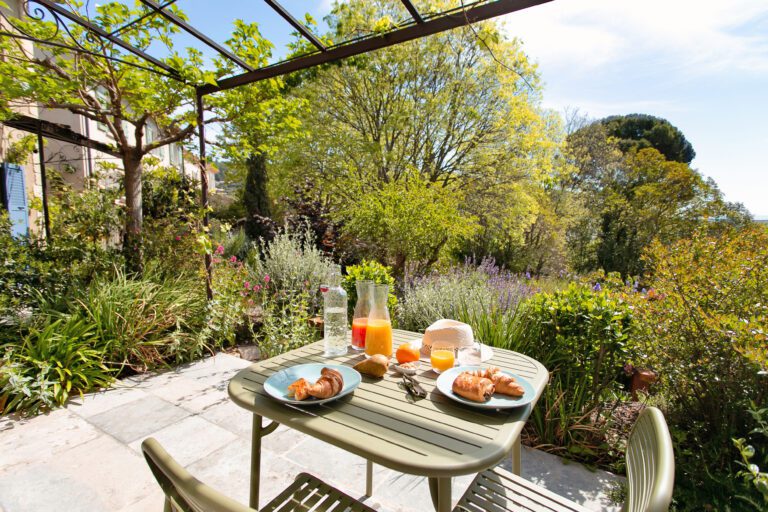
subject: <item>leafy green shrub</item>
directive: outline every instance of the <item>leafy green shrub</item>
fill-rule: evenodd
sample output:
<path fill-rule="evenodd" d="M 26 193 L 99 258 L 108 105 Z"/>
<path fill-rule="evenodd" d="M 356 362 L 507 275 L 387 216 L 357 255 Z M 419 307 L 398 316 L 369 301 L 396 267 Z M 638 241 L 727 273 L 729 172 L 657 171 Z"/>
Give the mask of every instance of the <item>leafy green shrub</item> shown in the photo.
<path fill-rule="evenodd" d="M 318 331 L 311 327 L 308 321 L 311 313 L 311 295 L 307 290 L 280 292 L 272 295 L 268 286 L 263 289 L 262 309 L 263 313 L 263 324 L 256 336 L 262 358 L 269 358 L 300 347 L 317 340 L 319 336 Z"/>
<path fill-rule="evenodd" d="M 121 268 L 124 262 L 119 245 L 122 238 L 124 222 L 124 212 L 120 199 L 123 193 L 119 188 L 104 188 L 98 185 L 101 176 L 96 174 L 83 190 L 77 190 L 65 183 L 61 177 L 52 180 L 54 192 L 51 196 L 49 203 L 52 239 L 46 248 L 46 257 L 55 262 L 58 269 L 65 270 L 73 284 L 86 284 L 98 276 L 108 275 L 114 268 Z"/>
<path fill-rule="evenodd" d="M 462 265 L 453 266 L 441 273 L 434 272 L 425 276 L 406 279 L 403 285 L 402 298 L 398 307 L 396 317 L 400 327 L 407 330 L 422 331 L 439 318 L 468 319 L 481 319 L 486 312 L 494 311 L 501 315 L 514 311 L 519 301 L 529 295 L 532 290 L 514 275 L 499 268 L 490 260 L 483 260 L 478 266 L 469 260 Z"/>
<path fill-rule="evenodd" d="M 61 271 L 56 269 L 35 240 L 28 238 L 15 238 L 11 236 L 10 231 L 11 224 L 7 212 L 0 210 L 0 246 L 2 250 L 0 254 L 0 320 L 7 318 L 9 322 L 17 315 L 20 309 L 28 308 L 36 303 L 36 290 L 42 290 L 55 287 L 53 285 L 60 283 L 55 276 Z M 59 291 L 67 286 L 57 287 Z"/>
<path fill-rule="evenodd" d="M 224 346 L 235 342 L 238 329 L 245 323 L 248 310 L 255 305 L 257 298 L 256 287 L 262 288 L 255 282 L 256 278 L 245 264 L 238 260 L 236 256 L 224 257 L 225 251 L 223 246 L 219 245 L 216 250 L 212 261 L 213 267 L 213 299 L 206 305 L 206 326 L 202 334 L 203 339 L 210 340 L 212 347 Z"/>
<path fill-rule="evenodd" d="M 756 450 L 754 446 L 748 443 L 746 438 L 733 439 L 734 446 L 738 449 L 741 456 L 741 461 L 737 463 L 743 468 L 737 475 L 743 478 L 749 490 L 747 495 L 740 494 L 736 497 L 751 505 L 757 510 L 768 508 L 768 474 L 765 470 L 768 466 L 768 450 L 766 446 L 768 442 L 768 408 L 758 409 L 753 403 L 749 411 L 757 425 L 750 433 L 756 442 L 760 443 L 760 451 Z"/>
<path fill-rule="evenodd" d="M 286 228 L 269 243 L 259 242 L 258 251 L 253 251 L 247 260 L 253 271 L 261 280 L 268 277 L 274 290 L 290 291 L 309 290 L 314 294 L 326 279 L 331 269 L 333 262 L 325 256 L 323 252 L 316 248 L 311 231 L 307 228 L 302 231 L 292 231 Z M 313 312 L 316 306 L 314 298 L 312 304 Z"/>
<path fill-rule="evenodd" d="M 155 280 L 146 275 L 139 279 L 130 278 L 120 271 L 113 279 L 98 279 L 75 298 L 79 306 L 74 312 L 95 328 L 96 347 L 104 353 L 109 365 L 116 367 L 127 366 L 138 372 L 174 361 L 188 360 L 202 354 L 206 341 L 200 333 L 206 325 L 207 308 L 203 281 L 182 276 L 173 279 Z"/>
<path fill-rule="evenodd" d="M 751 419 L 747 412 L 751 402 L 764 403 L 768 396 L 768 385 L 758 374 L 761 358 L 768 342 L 768 230 L 758 228 L 726 232 L 717 238 L 699 234 L 688 240 L 670 245 L 653 244 L 646 254 L 653 290 L 635 297 L 639 329 L 637 335 L 639 356 L 634 365 L 654 368 L 661 378 L 657 388 L 669 405 L 665 411 L 673 436 L 677 457 L 676 499 L 692 511 L 705 508 L 724 509 L 735 506 L 732 474 L 736 472 L 730 440 L 749 430 Z"/>
<path fill-rule="evenodd" d="M 251 242 L 243 228 L 239 228 L 228 235 L 222 244 L 224 248 L 223 256 L 228 257 L 235 256 L 238 260 L 242 260 L 246 259 L 251 248 Z"/>
<path fill-rule="evenodd" d="M 8 344 L 0 364 L 0 413 L 20 412 L 35 414 L 65 403 L 72 394 L 85 392 L 107 386 L 112 382 L 113 372 L 106 366 L 102 350 L 93 347 L 99 344 L 96 326 L 87 319 L 73 315 L 56 315 L 47 317 L 44 324 L 31 330 L 20 343 Z"/>
<path fill-rule="evenodd" d="M 389 285 L 389 293 L 387 302 L 390 311 L 394 311 L 397 305 L 397 298 L 395 294 L 395 279 L 391 275 L 391 268 L 381 264 L 373 260 L 363 260 L 362 264 L 346 266 L 346 274 L 342 281 L 342 286 L 347 293 L 350 312 L 354 308 L 357 301 L 357 296 L 356 285 L 357 281 L 371 281 L 377 284 L 385 284 Z"/>
<path fill-rule="evenodd" d="M 522 305 L 517 319 L 507 321 L 500 329 L 510 334 L 502 347 L 521 352 L 540 361 L 550 371 L 550 381 L 532 414 L 529 425 L 533 443 L 549 450 L 586 462 L 607 464 L 619 459 L 620 446 L 610 446 L 605 432 L 611 426 L 606 405 L 616 398 L 621 391 L 617 378 L 631 355 L 629 341 L 634 325 L 631 307 L 620 298 L 573 283 L 567 289 L 550 294 L 538 294 Z"/>
<path fill-rule="evenodd" d="M 198 201 L 196 182 L 187 178 L 183 179 L 178 171 L 172 167 L 149 167 L 142 176 L 143 196 L 142 206 L 144 218 L 143 235 L 145 265 L 154 276 L 176 276 L 182 273 L 193 274 L 203 272 L 203 256 L 198 252 L 197 242 L 198 236 L 202 231 L 202 211 Z"/>

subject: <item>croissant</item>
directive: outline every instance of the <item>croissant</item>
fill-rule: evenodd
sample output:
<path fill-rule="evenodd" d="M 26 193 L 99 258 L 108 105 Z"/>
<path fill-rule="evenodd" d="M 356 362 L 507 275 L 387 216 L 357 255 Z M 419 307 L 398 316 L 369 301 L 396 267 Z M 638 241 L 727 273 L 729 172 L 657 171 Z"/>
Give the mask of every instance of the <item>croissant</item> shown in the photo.
<path fill-rule="evenodd" d="M 303 400 L 311 396 L 320 399 L 330 398 L 340 393 L 343 387 L 343 377 L 338 371 L 328 368 L 321 369 L 321 377 L 313 384 L 309 384 L 303 377 L 297 380 L 288 386 L 289 395 L 293 395 L 298 400 Z"/>
<path fill-rule="evenodd" d="M 321 376 L 315 384 L 309 387 L 308 393 L 315 398 L 323 399 L 332 397 L 340 393 L 343 386 L 343 378 L 338 371 L 328 368 L 323 368 L 321 371 Z"/>
<path fill-rule="evenodd" d="M 493 382 L 496 392 L 514 397 L 523 396 L 525 391 L 523 387 L 512 377 L 503 373 L 499 367 L 490 367 L 484 370 L 476 370 L 465 372 L 476 377 L 489 379 Z"/>
<path fill-rule="evenodd" d="M 309 384 L 304 378 L 300 378 L 288 386 L 288 394 L 294 396 L 296 400 L 302 400 L 306 399 L 309 395 Z"/>
<path fill-rule="evenodd" d="M 491 379 L 492 375 L 493 375 L 501 371 L 499 367 L 490 367 L 486 369 L 473 370 L 464 372 L 471 375 L 483 378 Z"/>
<path fill-rule="evenodd" d="M 456 377 L 453 383 L 452 388 L 453 392 L 465 398 L 478 402 L 485 402 L 490 399 L 494 392 L 494 385 L 492 381 L 486 378 L 473 374 L 473 372 L 463 372 Z"/>
<path fill-rule="evenodd" d="M 499 371 L 491 375 L 490 379 L 494 383 L 495 391 L 501 394 L 507 395 L 515 397 L 523 396 L 525 392 L 523 386 L 516 382 L 514 378 Z"/>

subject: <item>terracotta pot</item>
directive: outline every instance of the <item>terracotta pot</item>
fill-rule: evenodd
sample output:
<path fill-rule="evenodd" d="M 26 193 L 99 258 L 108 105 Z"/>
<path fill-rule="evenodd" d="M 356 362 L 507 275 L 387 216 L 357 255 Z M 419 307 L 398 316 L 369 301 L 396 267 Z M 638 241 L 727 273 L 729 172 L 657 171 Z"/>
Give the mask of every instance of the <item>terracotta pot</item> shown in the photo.
<path fill-rule="evenodd" d="M 651 370 L 635 370 L 632 376 L 630 387 L 630 392 L 631 390 L 633 400 L 637 400 L 637 392 L 640 391 L 647 392 L 651 385 L 657 380 L 658 376 Z"/>

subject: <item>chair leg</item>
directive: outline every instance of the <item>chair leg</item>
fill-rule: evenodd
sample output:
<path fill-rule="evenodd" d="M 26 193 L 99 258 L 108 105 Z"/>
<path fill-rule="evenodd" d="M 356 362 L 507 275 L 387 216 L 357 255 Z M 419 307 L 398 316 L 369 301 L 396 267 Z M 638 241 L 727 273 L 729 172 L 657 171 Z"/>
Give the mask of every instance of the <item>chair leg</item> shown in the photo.
<path fill-rule="evenodd" d="M 518 476 L 521 476 L 521 436 L 518 436 L 516 440 L 514 441 L 512 449 L 512 473 Z"/>
<path fill-rule="evenodd" d="M 250 490 L 249 506 L 254 509 L 259 510 L 259 493 L 260 471 L 261 442 L 262 436 L 262 417 L 259 415 L 253 414 L 252 435 L 251 473 Z"/>
<path fill-rule="evenodd" d="M 373 464 L 370 460 L 366 460 L 366 487 L 365 494 L 368 498 L 372 496 L 373 478 Z"/>

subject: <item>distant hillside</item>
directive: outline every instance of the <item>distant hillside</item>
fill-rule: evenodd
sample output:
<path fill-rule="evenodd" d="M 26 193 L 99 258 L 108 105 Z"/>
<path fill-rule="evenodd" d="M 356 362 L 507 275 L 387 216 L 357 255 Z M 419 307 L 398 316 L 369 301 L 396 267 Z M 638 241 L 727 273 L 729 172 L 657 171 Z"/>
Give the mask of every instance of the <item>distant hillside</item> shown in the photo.
<path fill-rule="evenodd" d="M 768 219 L 755 219 L 755 222 L 762 224 L 768 225 Z"/>

